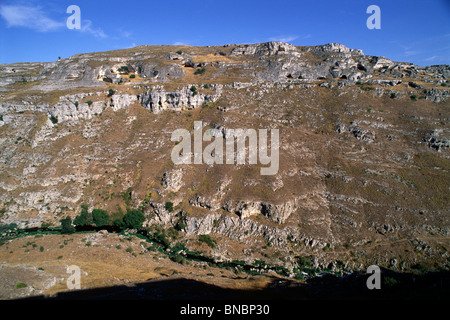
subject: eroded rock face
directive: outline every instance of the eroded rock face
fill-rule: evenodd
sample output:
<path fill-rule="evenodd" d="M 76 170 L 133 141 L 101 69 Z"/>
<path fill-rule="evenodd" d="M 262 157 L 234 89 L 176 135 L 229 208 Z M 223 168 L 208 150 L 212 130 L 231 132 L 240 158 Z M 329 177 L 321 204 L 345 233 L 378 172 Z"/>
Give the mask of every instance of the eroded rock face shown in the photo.
<path fill-rule="evenodd" d="M 183 169 L 175 169 L 168 172 L 164 173 L 162 180 L 162 184 L 165 189 L 169 191 L 176 192 L 180 190 L 180 189 L 183 185 Z"/>
<path fill-rule="evenodd" d="M 233 49 L 230 55 L 234 56 L 245 55 L 270 56 L 281 54 L 288 53 L 296 52 L 296 48 L 292 45 L 287 43 L 276 41 L 269 42 L 260 44 L 240 45 Z"/>
<path fill-rule="evenodd" d="M 269 219 L 277 223 L 281 224 L 285 222 L 293 212 L 297 211 L 297 202 L 294 198 L 294 200 L 290 200 L 284 203 L 278 204 L 270 203 L 262 201 L 247 201 L 249 202 L 241 201 L 242 202 L 227 201 L 223 208 L 229 212 L 237 214 L 241 219 L 245 219 L 258 214 L 261 214 L 265 216 Z"/>
<path fill-rule="evenodd" d="M 73 121 L 84 119 L 88 120 L 93 118 L 95 116 L 102 114 L 106 108 L 110 108 L 114 111 L 129 107 L 133 103 L 137 101 L 137 96 L 128 94 L 119 94 L 109 97 L 106 102 L 99 96 L 103 95 L 100 91 L 95 94 L 81 94 L 64 96 L 60 97 L 60 101 L 48 109 L 49 115 L 57 119 L 58 122 Z"/>
<path fill-rule="evenodd" d="M 84 94 L 78 95 L 72 95 L 60 97 L 60 101 L 51 107 L 49 111 L 49 114 L 57 119 L 58 122 L 71 121 L 75 121 L 81 119 L 91 119 L 94 115 L 98 115 L 102 113 L 105 107 L 105 103 L 102 101 L 97 101 L 87 100 L 94 98 Z"/>
<path fill-rule="evenodd" d="M 220 98 L 221 89 L 221 85 L 213 85 L 209 88 L 216 92 L 213 94 L 206 94 L 196 91 L 200 89 L 199 86 L 189 85 L 175 91 L 167 92 L 164 87 L 155 85 L 151 89 L 147 91 L 140 97 L 140 101 L 143 106 L 156 114 L 166 110 L 175 110 L 194 109 L 199 107 L 206 103 L 211 103 L 216 101 Z"/>
<path fill-rule="evenodd" d="M 432 148 L 439 152 L 440 152 L 450 147 L 450 140 L 444 137 L 444 134 L 442 129 L 437 129 L 432 131 L 428 137 L 424 138 L 424 140 L 430 148 Z"/>

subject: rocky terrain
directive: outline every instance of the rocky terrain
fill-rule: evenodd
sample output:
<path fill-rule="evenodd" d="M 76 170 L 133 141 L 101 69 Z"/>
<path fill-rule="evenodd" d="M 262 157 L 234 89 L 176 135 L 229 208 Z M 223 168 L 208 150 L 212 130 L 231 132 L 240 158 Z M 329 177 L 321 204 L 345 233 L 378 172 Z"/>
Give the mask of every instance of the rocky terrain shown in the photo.
<path fill-rule="evenodd" d="M 303 266 L 343 274 L 361 271 L 374 264 L 400 272 L 449 270 L 450 218 L 449 211 L 450 165 L 449 88 L 450 65 L 424 67 L 374 56 L 335 43 L 305 47 L 279 42 L 201 47 L 179 46 L 145 46 L 115 51 L 81 54 L 49 63 L 0 64 L 0 225 L 14 224 L 19 228 L 38 228 L 42 226 L 59 226 L 61 218 L 78 216 L 82 205 L 106 210 L 115 218 L 130 208 L 141 210 L 146 215 L 145 228 L 165 230 L 173 244 L 182 243 L 188 248 L 200 250 L 217 261 L 261 261 L 286 268 L 292 275 Z M 171 141 L 171 133 L 178 128 L 193 131 L 195 121 L 202 121 L 204 130 L 217 129 L 225 135 L 232 129 L 278 129 L 280 133 L 279 169 L 276 175 L 260 175 L 261 164 L 206 164 L 174 165 L 170 153 L 177 142 Z M 14 268 L 31 268 L 38 265 L 39 258 L 8 257 L 7 247 L 19 240 L 5 238 L 3 244 L 0 274 Z M 199 245 L 198 238 L 206 234 L 216 245 Z M 56 284 L 46 278 L 45 291 Z"/>

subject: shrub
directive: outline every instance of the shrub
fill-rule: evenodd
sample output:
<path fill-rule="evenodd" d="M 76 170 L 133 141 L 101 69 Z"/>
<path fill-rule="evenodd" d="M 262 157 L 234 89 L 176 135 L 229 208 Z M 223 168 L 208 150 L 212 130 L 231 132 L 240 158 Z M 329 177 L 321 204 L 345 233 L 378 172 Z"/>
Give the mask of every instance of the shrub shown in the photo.
<path fill-rule="evenodd" d="M 196 69 L 194 73 L 194 75 L 201 75 L 205 73 L 206 69 L 207 68 L 201 67 L 203 68 Z"/>
<path fill-rule="evenodd" d="M 399 281 L 396 279 L 392 277 L 386 277 L 384 278 L 383 279 L 383 286 L 390 288 L 395 287 L 399 285 Z"/>
<path fill-rule="evenodd" d="M 23 283 L 20 282 L 16 284 L 16 289 L 24 288 L 28 286 L 24 283 Z"/>
<path fill-rule="evenodd" d="M 52 115 L 50 117 L 50 121 L 54 124 L 58 123 L 58 118 Z"/>
<path fill-rule="evenodd" d="M 132 198 L 132 188 L 128 188 L 125 192 L 122 193 L 122 198 L 127 206 L 129 206 L 131 202 Z"/>
<path fill-rule="evenodd" d="M 0 228 L 0 232 L 10 230 L 17 229 L 17 224 L 13 223 L 9 223 L 11 224 L 1 225 Z"/>
<path fill-rule="evenodd" d="M 75 232 L 75 228 L 76 227 L 72 226 L 72 220 L 68 215 L 67 217 L 60 220 L 61 225 L 62 229 L 61 228 L 61 233 L 66 234 L 71 234 L 71 233 Z"/>
<path fill-rule="evenodd" d="M 177 213 L 178 219 L 176 223 L 175 228 L 175 229 L 179 231 L 181 231 L 185 229 L 186 228 L 185 219 L 185 217 L 184 219 L 180 213 L 178 215 Z"/>
<path fill-rule="evenodd" d="M 127 212 L 123 218 L 123 225 L 125 228 L 138 229 L 142 228 L 142 225 L 145 220 L 146 219 L 144 215 L 140 210 L 134 209 L 128 209 Z"/>
<path fill-rule="evenodd" d="M 87 206 L 83 206 L 82 204 L 82 209 L 80 214 L 77 216 L 75 218 L 73 222 L 75 226 L 77 226 L 81 227 L 89 225 L 93 223 L 92 213 L 89 213 L 87 209 Z"/>
<path fill-rule="evenodd" d="M 390 98 L 393 99 L 397 97 L 397 94 L 395 93 L 391 93 Z"/>
<path fill-rule="evenodd" d="M 215 248 L 216 245 L 212 238 L 208 235 L 200 235 L 199 237 L 199 241 L 207 244 L 209 247 L 214 248 Z"/>
<path fill-rule="evenodd" d="M 186 264 L 186 260 L 183 256 L 179 255 L 175 255 L 177 256 L 170 257 L 171 260 L 177 263 L 182 264 Z"/>
<path fill-rule="evenodd" d="M 417 101 L 417 96 L 416 95 L 412 95 L 410 96 L 411 100 L 416 101 Z"/>
<path fill-rule="evenodd" d="M 195 86 L 191 86 L 190 90 L 193 94 L 195 96 L 198 92 L 197 93 L 197 88 Z"/>
<path fill-rule="evenodd" d="M 205 89 L 209 89 L 210 88 L 209 84 L 204 84 L 203 87 Z"/>
<path fill-rule="evenodd" d="M 153 240 L 158 243 L 162 244 L 165 248 L 168 248 L 170 246 L 170 242 L 167 238 L 167 236 L 163 229 L 161 232 L 160 230 L 157 230 L 155 234 L 153 236 Z"/>
<path fill-rule="evenodd" d="M 183 53 L 182 50 L 179 50 L 175 52 L 178 54 L 182 54 Z"/>
<path fill-rule="evenodd" d="M 76 108 L 78 107 L 79 103 L 78 101 L 75 101 L 74 104 Z"/>
<path fill-rule="evenodd" d="M 86 102 L 90 108 L 90 106 L 91 106 L 93 102 L 90 100 L 86 101 Z"/>
<path fill-rule="evenodd" d="M 107 211 L 102 209 L 94 209 L 92 212 L 92 217 L 94 224 L 98 227 L 104 226 L 110 224 L 110 219 L 109 215 Z"/>
<path fill-rule="evenodd" d="M 125 224 L 123 220 L 123 218 L 118 218 L 113 221 L 113 226 L 120 229 L 124 229 L 126 228 Z"/>
<path fill-rule="evenodd" d="M 128 77 L 131 79 L 135 78 L 136 77 L 135 74 L 132 74 Z"/>
<path fill-rule="evenodd" d="M 173 212 L 173 203 L 171 202 L 166 202 L 165 205 L 165 209 L 170 212 Z"/>
<path fill-rule="evenodd" d="M 310 257 L 304 257 L 301 256 L 297 257 L 297 262 L 300 267 L 306 268 L 310 268 L 312 266 L 312 262 Z"/>
<path fill-rule="evenodd" d="M 129 69 L 128 66 L 121 66 L 117 71 L 122 74 L 127 74 L 129 73 Z"/>
<path fill-rule="evenodd" d="M 115 94 L 115 91 L 113 89 L 109 89 L 108 91 L 108 95 L 106 96 L 110 97 Z"/>

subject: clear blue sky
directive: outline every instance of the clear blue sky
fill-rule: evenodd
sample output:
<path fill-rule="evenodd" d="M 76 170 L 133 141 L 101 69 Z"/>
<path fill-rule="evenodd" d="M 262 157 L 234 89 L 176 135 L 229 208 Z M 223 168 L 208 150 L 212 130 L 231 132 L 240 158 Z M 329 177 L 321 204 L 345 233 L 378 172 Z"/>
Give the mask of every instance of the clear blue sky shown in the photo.
<path fill-rule="evenodd" d="M 419 65 L 450 64 L 450 0 L 429 0 L 425 1 L 405 0 L 340 0 L 295 0 L 259 1 L 233 0 L 191 0 L 177 1 L 171 0 L 145 1 L 129 0 L 125 1 L 105 0 L 45 0 L 0 0 L 0 63 L 47 61 L 55 61 L 59 56 L 66 57 L 79 53 L 111 50 L 149 44 L 219 45 L 233 43 L 254 43 L 275 40 L 285 41 L 297 45 L 314 45 L 332 42 L 341 43 L 351 48 L 362 49 L 365 54 L 384 56 L 392 60 L 411 62 Z M 366 13 L 367 6 L 377 4 L 381 10 L 381 30 L 369 30 L 366 26 L 366 21 L 370 15 Z M 66 20 L 71 15 L 66 12 L 68 5 L 78 5 L 81 10 L 81 30 L 69 30 L 66 26 Z"/>

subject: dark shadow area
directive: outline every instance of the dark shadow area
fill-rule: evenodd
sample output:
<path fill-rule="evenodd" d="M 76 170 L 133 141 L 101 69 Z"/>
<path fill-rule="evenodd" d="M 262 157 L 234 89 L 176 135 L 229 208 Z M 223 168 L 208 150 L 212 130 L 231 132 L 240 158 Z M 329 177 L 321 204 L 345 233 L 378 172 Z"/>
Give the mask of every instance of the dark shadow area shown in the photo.
<path fill-rule="evenodd" d="M 129 286 L 122 285 L 118 286 L 63 292 L 51 297 L 39 296 L 28 298 L 21 300 L 128 300 L 231 300 L 349 300 L 364 300 L 368 299 L 389 300 L 413 300 L 417 299 L 424 300 L 448 300 L 450 296 L 450 272 L 435 272 L 422 275 L 397 273 L 389 270 L 382 269 L 381 278 L 381 289 L 369 290 L 366 285 L 368 274 L 354 274 L 343 277 L 339 277 L 329 274 L 314 278 L 305 282 L 301 282 L 283 278 L 274 277 L 271 283 L 263 289 L 255 290 L 228 289 L 194 280 L 181 278 L 164 280 L 154 280 Z"/>

